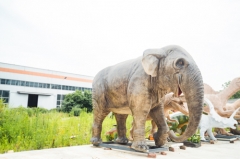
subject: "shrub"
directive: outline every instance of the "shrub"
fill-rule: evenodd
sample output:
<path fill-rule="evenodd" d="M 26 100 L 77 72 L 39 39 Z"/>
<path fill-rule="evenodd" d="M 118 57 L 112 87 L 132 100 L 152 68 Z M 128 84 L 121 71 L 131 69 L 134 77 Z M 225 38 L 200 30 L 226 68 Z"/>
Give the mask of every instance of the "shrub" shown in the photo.
<path fill-rule="evenodd" d="M 70 113 L 71 116 L 79 116 L 81 111 L 81 108 L 73 107 Z"/>
<path fill-rule="evenodd" d="M 63 103 L 62 101 L 62 105 L 61 110 L 64 112 L 68 112 L 66 113 L 72 112 L 70 111 L 74 108 L 73 107 L 84 109 L 82 108 L 86 108 L 88 113 L 89 112 L 93 111 L 92 110 L 92 96 L 91 92 L 87 91 L 83 92 L 78 90 L 73 93 L 67 94 L 65 97 Z"/>

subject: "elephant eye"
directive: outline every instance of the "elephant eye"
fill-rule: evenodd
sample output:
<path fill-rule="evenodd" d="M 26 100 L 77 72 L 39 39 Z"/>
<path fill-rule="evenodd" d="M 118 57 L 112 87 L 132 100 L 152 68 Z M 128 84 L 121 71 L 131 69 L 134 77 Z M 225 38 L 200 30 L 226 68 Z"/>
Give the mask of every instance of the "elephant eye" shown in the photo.
<path fill-rule="evenodd" d="M 176 67 L 180 69 L 184 66 L 184 62 L 183 59 L 179 59 L 178 61 L 177 59 L 176 66 Z"/>

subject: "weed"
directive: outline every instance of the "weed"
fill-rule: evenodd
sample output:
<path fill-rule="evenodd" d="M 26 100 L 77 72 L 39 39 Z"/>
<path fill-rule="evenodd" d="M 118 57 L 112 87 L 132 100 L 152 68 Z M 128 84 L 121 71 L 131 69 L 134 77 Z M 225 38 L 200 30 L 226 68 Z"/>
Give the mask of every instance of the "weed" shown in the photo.
<path fill-rule="evenodd" d="M 28 150 L 33 150 L 47 148 L 52 148 L 68 146 L 80 145 L 91 144 L 90 139 L 92 135 L 92 130 L 93 114 L 87 111 L 87 109 L 81 109 L 79 116 L 72 116 L 67 113 L 59 112 L 55 110 L 50 111 L 40 108 L 26 108 L 22 107 L 14 108 L 8 108 L 0 99 L 0 153 L 4 153 L 10 150 L 14 150 L 14 152 Z M 106 140 L 105 133 L 115 125 L 116 121 L 114 117 L 106 117 L 103 123 L 102 129 L 103 128 L 101 136 L 104 142 Z M 127 130 L 130 130 L 131 126 L 132 118 L 130 115 L 127 119 Z M 129 131 L 127 131 L 127 136 L 129 136 Z M 149 121 L 146 125 L 150 125 Z M 147 129 L 150 126 L 146 126 Z"/>

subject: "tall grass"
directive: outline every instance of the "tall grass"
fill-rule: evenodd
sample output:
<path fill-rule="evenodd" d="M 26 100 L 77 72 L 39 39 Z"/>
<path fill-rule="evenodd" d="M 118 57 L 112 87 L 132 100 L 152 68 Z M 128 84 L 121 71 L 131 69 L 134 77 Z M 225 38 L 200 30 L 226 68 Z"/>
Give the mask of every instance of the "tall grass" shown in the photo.
<path fill-rule="evenodd" d="M 70 114 L 54 111 L 48 111 L 44 109 L 38 108 L 25 108 L 21 107 L 17 108 L 7 108 L 0 99 L 0 153 L 4 153 L 10 150 L 18 151 L 31 150 L 50 148 L 79 145 L 90 144 L 90 139 L 92 134 L 91 129 L 93 118 L 92 113 L 88 113 L 82 109 L 79 116 L 77 117 Z M 103 141 L 106 141 L 105 133 L 113 127 L 116 123 L 115 118 L 106 117 L 103 123 L 102 137 Z M 130 115 L 127 120 L 127 129 L 130 130 L 132 119 Z M 150 122 L 148 122 L 146 128 L 147 133 L 150 129 Z M 127 137 L 129 134 L 128 130 Z"/>

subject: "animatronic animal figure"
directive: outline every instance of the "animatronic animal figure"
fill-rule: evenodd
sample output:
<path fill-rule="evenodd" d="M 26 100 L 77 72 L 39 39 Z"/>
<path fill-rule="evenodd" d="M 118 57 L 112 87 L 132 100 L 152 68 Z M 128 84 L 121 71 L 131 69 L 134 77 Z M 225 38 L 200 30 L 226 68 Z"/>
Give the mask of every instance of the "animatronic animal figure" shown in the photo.
<path fill-rule="evenodd" d="M 181 112 L 176 112 L 172 114 L 170 114 L 170 118 L 178 122 L 173 122 L 169 123 L 170 127 L 170 129 L 179 134 L 185 133 L 184 132 L 188 124 L 189 118 L 189 117 Z"/>
<path fill-rule="evenodd" d="M 174 94 L 172 93 L 168 93 L 170 94 L 165 95 L 163 99 L 162 98 L 164 105 L 164 114 L 168 121 L 173 122 L 179 122 L 175 119 L 171 119 L 169 113 L 170 109 L 171 110 L 179 111 L 188 116 L 189 114 L 187 107 L 184 106 L 182 101 L 178 98 L 174 97 Z M 157 133 L 157 126 L 155 122 L 154 122 L 150 116 L 149 117 L 148 115 L 147 120 L 151 120 L 152 127 L 151 132 L 150 134 L 153 135 L 156 131 Z M 130 135 L 129 140 L 133 140 L 133 124 L 132 122 L 132 127 L 130 131 Z"/>
<path fill-rule="evenodd" d="M 127 61 L 105 68 L 96 75 L 93 81 L 93 90 L 92 94 L 93 106 L 93 121 L 91 142 L 97 146 L 101 141 L 102 122 L 109 112 L 114 112 L 117 122 L 118 139 L 116 139 L 116 143 L 127 144 L 128 140 L 126 136 L 126 119 L 128 114 L 132 114 L 134 121 L 133 141 L 131 147 L 136 150 L 145 152 L 149 150 L 145 140 L 145 124 L 148 114 L 150 115 L 158 127 L 158 131 L 154 134 L 155 146 L 163 146 L 167 141 L 168 134 L 172 140 L 179 142 L 185 140 L 194 134 L 198 126 L 202 114 L 203 98 L 203 85 L 201 73 L 193 59 L 184 49 L 178 46 L 171 45 L 158 49 L 151 49 L 144 51 L 143 56 L 132 60 Z M 189 113 L 189 124 L 184 134 L 180 136 L 176 136 L 171 130 L 170 132 L 165 119 L 163 102 L 160 99 L 169 92 L 174 92 L 175 97 L 177 97 L 183 92 L 187 101 Z"/>
<path fill-rule="evenodd" d="M 220 116 L 225 117 L 230 117 L 235 110 L 240 107 L 240 105 L 232 104 L 227 104 L 228 99 L 238 91 L 240 90 L 240 77 L 233 79 L 227 88 L 226 87 L 223 91 L 219 92 L 214 91 L 209 85 L 204 84 L 204 95 L 211 101 L 214 106 L 215 110 Z M 203 108 L 205 112 L 209 112 L 209 108 L 205 107 Z M 240 101 L 235 101 L 238 102 Z"/>
<path fill-rule="evenodd" d="M 204 84 L 204 93 L 208 99 L 212 102 L 217 113 L 221 116 L 226 117 L 230 117 L 233 112 L 240 107 L 240 100 L 238 100 L 231 104 L 227 103 L 228 99 L 238 91 L 240 90 L 240 79 L 239 77 L 234 79 L 230 82 L 229 86 L 222 91 L 220 92 L 215 91 L 212 87 L 206 84 Z M 219 128 L 218 128 L 214 130 L 218 132 L 219 133 L 220 131 L 222 135 L 232 135 L 231 133 L 236 134 L 240 134 L 240 130 L 236 130 L 230 129 L 230 133 L 229 133 L 223 129 Z M 239 119 L 240 117 L 240 111 L 238 111 L 235 116 L 235 119 Z M 208 107 L 204 107 L 204 111 L 207 112 L 209 112 L 209 108 Z"/>
<path fill-rule="evenodd" d="M 213 104 L 205 97 L 204 99 L 205 103 L 209 106 L 210 112 L 208 115 L 202 114 L 202 117 L 199 125 L 200 133 L 201 140 L 205 141 L 205 139 L 204 134 L 207 129 L 208 136 L 209 134 L 210 139 L 215 140 L 216 140 L 212 132 L 212 128 L 214 127 L 223 128 L 231 127 L 232 129 L 236 129 L 235 125 L 237 125 L 237 121 L 233 118 L 236 113 L 238 110 L 238 109 L 229 117 L 231 118 L 226 118 L 222 117 L 216 112 L 215 112 Z"/>

